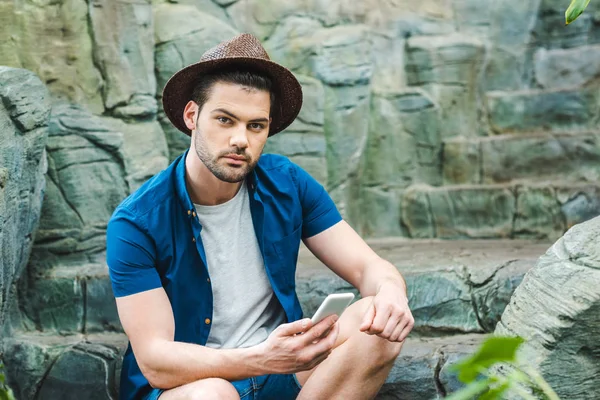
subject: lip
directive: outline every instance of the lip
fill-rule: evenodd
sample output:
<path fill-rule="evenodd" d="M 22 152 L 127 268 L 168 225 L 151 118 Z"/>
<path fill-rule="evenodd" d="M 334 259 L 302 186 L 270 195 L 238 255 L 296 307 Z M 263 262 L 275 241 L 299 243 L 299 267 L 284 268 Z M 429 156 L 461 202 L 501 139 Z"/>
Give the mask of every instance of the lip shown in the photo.
<path fill-rule="evenodd" d="M 227 155 L 223 157 L 233 159 L 235 160 L 246 161 L 246 157 L 240 155 L 236 155 L 232 154 L 233 155 Z"/>
<path fill-rule="evenodd" d="M 230 155 L 222 157 L 225 158 L 229 164 L 237 165 L 241 165 L 248 160 L 245 157 L 236 155 Z"/>

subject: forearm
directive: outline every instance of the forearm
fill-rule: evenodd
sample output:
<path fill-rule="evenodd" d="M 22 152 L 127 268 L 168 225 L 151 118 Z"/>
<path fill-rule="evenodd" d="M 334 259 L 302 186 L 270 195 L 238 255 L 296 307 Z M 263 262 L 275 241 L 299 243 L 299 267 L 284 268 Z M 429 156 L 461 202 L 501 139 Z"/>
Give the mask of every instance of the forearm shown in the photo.
<path fill-rule="evenodd" d="M 396 267 L 389 262 L 379 257 L 378 257 L 363 268 L 363 272 L 358 289 L 360 292 L 362 297 L 373 296 L 377 294 L 384 286 L 390 287 L 401 291 L 406 297 L 407 289 L 406 282 Z"/>
<path fill-rule="evenodd" d="M 202 379 L 213 377 L 217 377 L 233 381 L 266 374 L 271 372 L 265 370 L 264 364 L 261 360 L 261 354 L 259 346 L 243 349 L 215 349 L 195 344 L 171 341 L 162 339 L 155 339 L 144 348 L 144 356 L 138 360 L 143 373 L 153 387 L 168 389 Z"/>

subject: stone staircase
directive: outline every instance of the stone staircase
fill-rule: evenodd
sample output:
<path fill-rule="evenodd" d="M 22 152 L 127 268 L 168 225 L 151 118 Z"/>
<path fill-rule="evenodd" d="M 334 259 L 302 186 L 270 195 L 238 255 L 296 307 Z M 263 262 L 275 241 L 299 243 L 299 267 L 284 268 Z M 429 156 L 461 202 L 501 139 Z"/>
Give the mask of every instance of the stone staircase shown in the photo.
<path fill-rule="evenodd" d="M 412 240 L 394 238 L 368 241 L 378 254 L 394 263 L 405 276 L 408 284 L 410 304 L 416 320 L 415 327 L 378 398 L 383 399 L 438 399 L 461 386 L 447 368 L 456 360 L 473 352 L 487 333 L 493 330 L 513 291 L 525 273 L 550 244 L 516 240 L 466 241 Z M 120 327 L 106 267 L 100 252 L 96 257 L 49 269 L 35 280 L 37 286 L 30 289 L 40 297 L 30 299 L 31 308 L 24 311 L 35 324 L 30 331 L 15 331 L 12 337 L 4 340 L 4 357 L 9 381 L 19 399 L 117 399 L 121 357 L 126 347 L 127 340 Z M 297 289 L 305 314 L 311 315 L 328 293 L 355 290 L 323 265 L 304 247 L 300 252 L 297 274 Z"/>

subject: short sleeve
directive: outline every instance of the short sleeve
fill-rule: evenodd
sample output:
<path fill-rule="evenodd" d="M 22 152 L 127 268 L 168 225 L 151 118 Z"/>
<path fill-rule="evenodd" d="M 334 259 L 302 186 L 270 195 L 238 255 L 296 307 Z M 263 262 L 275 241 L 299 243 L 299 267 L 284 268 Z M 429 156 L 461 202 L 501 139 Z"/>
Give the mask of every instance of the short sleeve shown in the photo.
<path fill-rule="evenodd" d="M 162 286 L 159 274 L 155 267 L 156 253 L 154 243 L 146 232 L 141 228 L 141 224 L 130 211 L 125 208 L 119 208 L 113 215 L 107 226 L 107 253 L 106 257 L 112 286 L 115 297 L 121 297 L 157 288 Z"/>
<path fill-rule="evenodd" d="M 298 189 L 302 210 L 303 220 L 302 237 L 307 238 L 311 237 L 331 227 L 341 221 L 342 217 L 333 201 L 322 185 L 303 169 L 295 164 L 292 164 L 293 172 Z"/>

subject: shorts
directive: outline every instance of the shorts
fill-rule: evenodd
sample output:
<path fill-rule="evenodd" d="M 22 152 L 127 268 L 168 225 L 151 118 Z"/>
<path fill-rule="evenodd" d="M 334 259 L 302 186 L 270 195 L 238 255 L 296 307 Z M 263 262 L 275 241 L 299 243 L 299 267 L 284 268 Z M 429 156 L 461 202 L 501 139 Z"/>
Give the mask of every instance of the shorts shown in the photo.
<path fill-rule="evenodd" d="M 236 388 L 241 400 L 291 400 L 296 399 L 301 390 L 301 386 L 294 374 L 290 374 L 280 375 L 275 374 L 271 375 L 266 375 L 230 382 Z M 164 390 L 162 389 L 153 389 L 143 400 L 157 400 Z"/>

